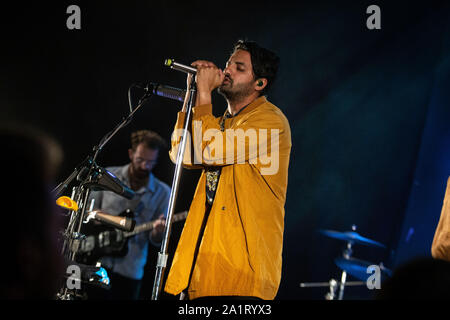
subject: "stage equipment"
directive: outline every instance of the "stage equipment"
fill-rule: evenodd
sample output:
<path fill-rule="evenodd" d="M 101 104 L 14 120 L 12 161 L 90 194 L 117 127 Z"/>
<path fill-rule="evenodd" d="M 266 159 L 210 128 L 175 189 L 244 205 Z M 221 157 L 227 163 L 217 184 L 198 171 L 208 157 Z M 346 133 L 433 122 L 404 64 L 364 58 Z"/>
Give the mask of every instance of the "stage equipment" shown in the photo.
<path fill-rule="evenodd" d="M 341 232 L 330 230 L 319 230 L 320 233 L 328 237 L 349 242 L 352 244 L 358 244 L 378 247 L 385 248 L 385 245 L 381 243 L 362 236 L 357 233 L 358 232 L 353 231 Z"/>
<path fill-rule="evenodd" d="M 349 258 L 339 257 L 334 260 L 336 265 L 342 270 L 346 271 L 349 274 L 358 279 L 363 281 L 367 281 L 367 278 L 371 275 L 367 273 L 369 266 L 377 265 L 380 269 L 381 282 L 383 282 L 388 278 L 392 276 L 392 271 L 384 266 L 382 262 L 378 264 L 366 261 L 355 258 Z"/>
<path fill-rule="evenodd" d="M 372 265 L 377 265 L 377 264 L 354 258 L 352 258 L 352 246 L 355 244 L 380 248 L 385 248 L 385 245 L 381 243 L 362 236 L 356 232 L 356 225 L 352 225 L 352 231 L 342 232 L 320 229 L 319 233 L 328 237 L 346 242 L 346 246 L 342 253 L 342 256 L 335 259 L 335 263 L 342 271 L 341 278 L 339 282 L 332 278 L 327 282 L 322 282 L 300 283 L 300 287 L 304 288 L 309 287 L 329 287 L 329 292 L 325 295 L 325 299 L 330 300 L 334 300 L 336 296 L 336 292 L 339 286 L 339 292 L 337 296 L 338 300 L 343 300 L 345 286 L 364 286 L 369 275 L 367 272 L 367 268 Z M 380 268 L 382 280 L 391 275 L 391 271 L 383 266 L 383 263 L 378 264 Z M 360 280 L 365 280 L 363 281 L 347 281 L 347 273 Z"/>
<path fill-rule="evenodd" d="M 329 287 L 329 292 L 326 293 L 325 298 L 327 300 L 334 300 L 336 296 L 337 287 L 341 285 L 341 283 L 332 278 L 327 282 L 316 282 L 304 283 L 300 283 L 300 287 L 304 288 L 313 287 Z M 366 285 L 366 282 L 362 281 L 346 281 L 345 285 L 348 286 L 362 286 Z"/>
<path fill-rule="evenodd" d="M 70 217 L 65 230 L 62 233 L 63 241 L 61 253 L 68 264 L 77 264 L 76 259 L 77 253 L 86 237 L 81 232 L 81 227 L 86 216 L 89 194 L 91 190 L 109 190 L 129 199 L 134 196 L 134 191 L 124 184 L 109 171 L 97 165 L 96 160 L 100 152 L 116 133 L 131 122 L 134 115 L 153 95 L 153 92 L 146 91 L 134 109 L 130 106 L 131 112 L 121 120 L 117 126 L 111 131 L 107 133 L 93 149 L 91 154 L 84 159 L 73 171 L 67 178 L 51 191 L 56 200 L 67 189 L 72 182 L 76 181 L 77 185 L 72 188 L 72 192 L 70 197 L 71 201 L 67 199 L 60 199 L 59 205 L 63 206 L 67 206 L 69 210 L 68 215 Z M 80 296 L 79 292 L 72 290 L 70 291 L 64 283 L 56 298 L 63 300 L 73 300 Z M 131 224 L 126 228 L 132 230 Z M 101 216 L 97 214 L 97 219 Z M 72 200 L 76 206 L 71 202 Z"/>
<path fill-rule="evenodd" d="M 186 94 L 186 90 L 184 90 L 177 88 L 169 86 L 153 83 L 148 83 L 150 84 L 143 85 L 142 88 L 147 92 L 153 93 L 153 94 L 167 98 L 175 100 L 182 102 L 184 102 L 184 101 Z"/>
<path fill-rule="evenodd" d="M 192 114 L 191 110 L 195 101 L 196 93 L 196 86 L 193 75 L 188 82 L 187 93 L 184 100 L 184 105 L 187 105 L 184 127 L 178 149 L 175 168 L 170 195 L 167 214 L 166 217 L 166 224 L 164 236 L 158 256 L 156 265 L 156 269 L 151 300 L 158 300 L 162 285 L 162 280 L 167 263 L 168 257 L 167 253 L 172 224 L 172 219 L 174 212 L 176 199 L 178 192 L 183 159 L 187 141 L 187 134 Z M 167 59 L 165 64 L 170 67 L 176 70 L 186 72 L 192 75 L 196 69 L 179 64 L 176 64 L 173 59 Z"/>
<path fill-rule="evenodd" d="M 165 65 L 175 70 L 187 73 L 194 75 L 197 73 L 197 69 L 193 67 L 182 64 L 177 62 L 173 59 L 166 59 L 165 61 Z"/>
<path fill-rule="evenodd" d="M 88 223 L 92 219 L 96 220 L 120 230 L 129 232 L 134 230 L 135 224 L 136 224 L 135 220 L 134 220 L 129 217 L 112 215 L 105 212 L 98 210 L 89 212 L 86 219 L 83 223 Z"/>
<path fill-rule="evenodd" d="M 135 226 L 132 231 L 125 231 L 121 228 L 116 228 L 114 224 L 106 225 L 91 224 L 85 231 L 86 238 L 79 251 L 80 253 L 78 257 L 80 263 L 93 264 L 105 256 L 112 257 L 123 257 L 127 255 L 128 251 L 128 241 L 137 234 L 152 231 L 157 220 L 153 220 Z M 134 213 L 132 210 L 127 209 L 118 216 L 106 215 L 112 218 L 113 217 L 120 219 L 123 218 L 130 220 Z M 187 215 L 187 210 L 173 215 L 173 222 L 184 220 Z M 87 219 L 85 223 L 90 222 Z"/>

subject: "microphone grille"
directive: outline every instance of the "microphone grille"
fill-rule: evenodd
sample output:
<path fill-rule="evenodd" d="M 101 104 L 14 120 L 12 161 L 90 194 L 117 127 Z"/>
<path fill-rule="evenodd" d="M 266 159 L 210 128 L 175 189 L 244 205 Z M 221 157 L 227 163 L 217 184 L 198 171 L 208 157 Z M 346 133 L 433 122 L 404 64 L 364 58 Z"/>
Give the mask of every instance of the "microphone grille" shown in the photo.
<path fill-rule="evenodd" d="M 164 64 L 166 65 L 164 66 L 170 66 L 168 67 L 172 66 L 172 65 L 174 61 L 173 59 L 166 59 Z"/>

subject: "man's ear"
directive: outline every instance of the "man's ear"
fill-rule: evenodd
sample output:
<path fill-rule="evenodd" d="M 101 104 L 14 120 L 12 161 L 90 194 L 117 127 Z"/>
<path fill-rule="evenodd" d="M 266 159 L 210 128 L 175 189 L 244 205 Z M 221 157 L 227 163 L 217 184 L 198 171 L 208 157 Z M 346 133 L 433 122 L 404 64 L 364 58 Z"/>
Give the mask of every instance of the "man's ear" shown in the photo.
<path fill-rule="evenodd" d="M 130 149 L 132 148 L 128 149 L 129 159 L 132 160 L 133 159 L 133 155 L 134 153 L 132 149 Z"/>
<path fill-rule="evenodd" d="M 255 85 L 255 90 L 260 91 L 262 91 L 266 86 L 268 82 L 266 78 L 260 78 L 256 80 Z"/>

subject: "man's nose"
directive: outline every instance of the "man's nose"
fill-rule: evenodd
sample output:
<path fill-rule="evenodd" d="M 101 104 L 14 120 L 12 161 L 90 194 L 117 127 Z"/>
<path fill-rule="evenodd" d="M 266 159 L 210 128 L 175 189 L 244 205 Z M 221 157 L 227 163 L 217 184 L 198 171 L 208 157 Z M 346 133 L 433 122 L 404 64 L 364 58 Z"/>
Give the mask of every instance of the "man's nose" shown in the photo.
<path fill-rule="evenodd" d="M 227 68 L 226 66 L 224 70 L 223 68 L 223 73 L 226 77 L 230 77 L 231 79 L 231 71 L 230 66 L 227 66 Z"/>

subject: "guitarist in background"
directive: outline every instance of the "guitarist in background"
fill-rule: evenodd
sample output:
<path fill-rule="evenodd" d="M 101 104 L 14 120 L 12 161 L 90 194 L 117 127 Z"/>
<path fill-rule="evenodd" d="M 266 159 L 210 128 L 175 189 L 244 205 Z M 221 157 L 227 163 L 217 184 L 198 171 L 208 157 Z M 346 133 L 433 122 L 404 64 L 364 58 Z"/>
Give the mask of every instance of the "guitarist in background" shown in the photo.
<path fill-rule="evenodd" d="M 136 221 L 136 225 L 151 221 L 156 219 L 153 230 L 136 235 L 128 240 L 128 253 L 123 257 L 105 257 L 100 260 L 101 264 L 108 272 L 111 282 L 111 288 L 107 290 L 92 288 L 88 294 L 89 299 L 139 299 L 141 283 L 144 273 L 144 267 L 147 261 L 149 241 L 158 247 L 161 243 L 165 226 L 165 215 L 167 211 L 170 193 L 170 187 L 152 174 L 152 170 L 157 163 L 159 152 L 166 148 L 166 143 L 157 133 L 147 130 L 142 130 L 131 133 L 131 149 L 128 150 L 130 161 L 128 165 L 106 168 L 137 193 L 131 201 L 110 191 L 91 191 L 89 205 L 94 198 L 94 209 L 101 210 L 109 214 L 118 215 L 129 209 L 133 214 L 132 218 Z"/>

